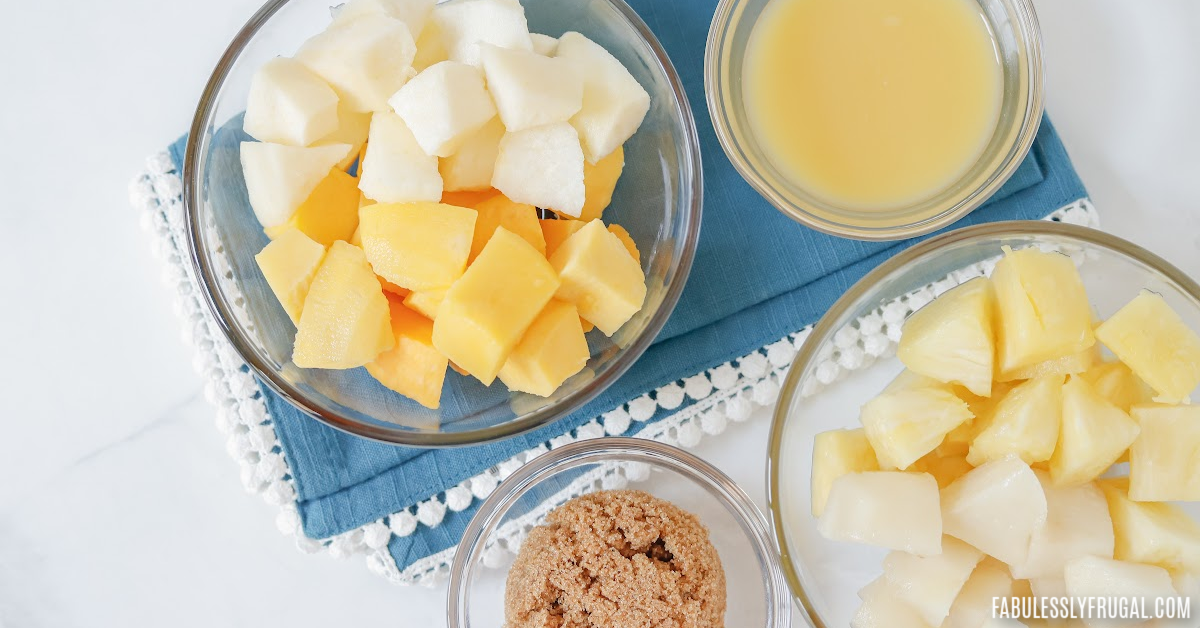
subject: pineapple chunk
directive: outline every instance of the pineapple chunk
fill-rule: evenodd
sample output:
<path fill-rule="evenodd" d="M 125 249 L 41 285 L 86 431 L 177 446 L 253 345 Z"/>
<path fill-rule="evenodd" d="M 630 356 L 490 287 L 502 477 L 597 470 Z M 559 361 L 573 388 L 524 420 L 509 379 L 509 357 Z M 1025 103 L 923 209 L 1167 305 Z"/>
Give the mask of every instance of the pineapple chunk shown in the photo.
<path fill-rule="evenodd" d="M 1115 559 L 1124 561 L 1156 565 L 1174 573 L 1183 572 L 1200 573 L 1200 524 L 1178 507 L 1170 503 L 1136 502 L 1128 497 L 1129 480 L 1125 478 L 1113 478 L 1098 481 L 1106 498 L 1115 533 Z"/>
<path fill-rule="evenodd" d="M 1092 481 L 1106 471 L 1127 450 L 1139 433 L 1139 427 L 1126 413 L 1097 395 L 1083 379 L 1072 375 L 1062 388 L 1063 399 L 1060 436 L 1057 447 L 1049 463 L 1050 475 L 1058 486 L 1080 485 Z"/>
<path fill-rule="evenodd" d="M 506 131 L 502 122 L 498 118 L 494 118 L 481 128 L 465 138 L 462 144 L 454 154 L 439 161 L 439 171 L 443 179 L 445 190 L 452 191 L 490 190 L 495 166 L 498 156 L 500 142 Z M 449 202 L 443 197 L 443 202 L 454 204 Z"/>
<path fill-rule="evenodd" d="M 1084 556 L 1068 563 L 1063 573 L 1068 597 L 1082 597 L 1140 599 L 1144 608 L 1153 610 L 1156 598 L 1174 597 L 1176 593 L 1169 573 L 1160 567 L 1125 562 L 1091 556 Z M 1110 619 L 1085 618 L 1084 623 L 1090 627 L 1112 628 L 1116 626 L 1130 626 L 1141 623 L 1137 620 L 1122 622 Z"/>
<path fill-rule="evenodd" d="M 845 474 L 880 470 L 878 462 L 863 429 L 835 430 L 817 434 L 814 441 L 812 473 L 811 474 L 811 509 L 814 517 L 820 517 L 824 510 L 831 486 L 835 479 Z"/>
<path fill-rule="evenodd" d="M 1133 417 L 1141 427 L 1140 434 L 1130 449 L 1130 497 L 1137 501 L 1200 501 L 1200 406 L 1137 406 L 1132 409 Z"/>
<path fill-rule="evenodd" d="M 901 598 L 897 587 L 884 577 L 879 577 L 857 593 L 862 603 L 850 623 L 850 628 L 933 628 L 933 626 L 922 619 L 920 613 Z"/>
<path fill-rule="evenodd" d="M 817 530 L 826 538 L 838 541 L 850 541 L 925 556 L 941 554 L 942 525 L 937 484 L 929 474 L 877 471 L 843 475 L 833 481 L 823 514 L 818 521 Z"/>
<path fill-rule="evenodd" d="M 586 222 L 601 218 L 604 211 L 611 203 L 616 186 L 625 166 L 623 147 L 617 147 L 613 152 L 595 164 L 585 162 L 584 169 L 585 203 L 579 219 Z"/>
<path fill-rule="evenodd" d="M 882 468 L 905 470 L 919 459 L 935 449 L 949 432 L 972 418 L 966 404 L 948 391 L 935 388 L 929 388 L 882 394 L 864 405 L 861 411 L 861 421 Z"/>
<path fill-rule="evenodd" d="M 1191 329 L 1160 295 L 1144 291 L 1099 327 L 1096 332 L 1099 339 L 1139 377 L 1153 388 L 1164 402 L 1177 403 L 1186 399 L 1200 384 L 1200 335 Z"/>
<path fill-rule="evenodd" d="M 433 343 L 447 357 L 487 385 L 494 381 L 504 363 L 530 326 L 558 289 L 560 282 L 553 269 L 541 253 L 519 236 L 500 226 L 480 255 L 461 278 L 450 287 L 438 311 L 434 326 Z"/>
<path fill-rule="evenodd" d="M 436 319 L 442 302 L 445 298 L 447 289 L 439 289 L 415 292 L 412 292 L 404 298 L 404 305 L 413 310 L 432 320 Z"/>
<path fill-rule="evenodd" d="M 1129 412 L 1133 406 L 1151 402 L 1153 398 L 1153 391 L 1124 364 L 1118 361 L 1100 363 L 1081 375 L 1099 395 L 1124 411 Z"/>
<path fill-rule="evenodd" d="M 946 621 L 941 625 L 945 628 L 982 628 L 993 615 L 993 603 L 998 598 L 1012 598 L 1017 592 L 1017 588 L 1007 568 L 1002 564 L 990 558 L 984 558 L 974 570 L 953 603 Z"/>
<path fill-rule="evenodd" d="M 366 365 L 366 370 L 383 385 L 431 409 L 438 409 L 449 360 L 434 348 L 432 341 L 433 322 L 403 306 L 398 299 L 389 299 L 391 329 L 395 338 L 395 347 Z"/>
<path fill-rule="evenodd" d="M 391 327 L 388 301 L 362 250 L 350 244 L 338 241 L 330 248 L 310 288 L 298 326 L 292 360 L 300 368 L 348 369 L 363 366 L 394 346 L 395 342 Z"/>
<path fill-rule="evenodd" d="M 1003 459 L 1009 455 L 1016 455 L 1029 464 L 1049 460 L 1054 452 L 1058 441 L 1062 408 L 1063 377 L 1059 375 L 1047 375 L 1029 381 L 1014 388 L 999 401 L 992 412 L 983 422 L 982 428 L 971 444 L 967 461 L 976 466 L 991 461 Z"/>
<path fill-rule="evenodd" d="M 549 260 L 563 243 L 588 223 L 582 221 L 570 219 L 543 219 L 539 221 L 546 247 L 546 255 Z"/>
<path fill-rule="evenodd" d="M 641 258 L 640 253 L 635 242 L 632 237 L 624 227 L 614 223 L 607 226 L 608 231 L 617 236 L 633 258 L 640 266 Z"/>
<path fill-rule="evenodd" d="M 362 246 L 376 272 L 390 282 L 415 292 L 447 288 L 461 277 L 466 267 L 478 212 L 470 209 L 434 203 L 372 204 L 360 210 Z"/>
<path fill-rule="evenodd" d="M 537 216 L 537 211 L 534 206 L 516 203 L 501 194 L 479 203 L 475 207 L 478 213 L 468 264 L 477 257 L 497 229 L 502 227 L 520 236 L 541 253 L 545 255 L 546 243 Z"/>
<path fill-rule="evenodd" d="M 342 143 L 320 147 L 302 148 L 269 143 L 243 142 L 240 148 L 240 157 L 249 200 L 256 217 L 265 229 L 276 227 L 285 223 L 325 178 L 333 167 L 349 153 L 351 147 Z"/>
<path fill-rule="evenodd" d="M 1026 560 L 1032 535 L 1047 520 L 1047 503 L 1045 494 L 1033 470 L 1024 462 L 1015 457 L 985 464 L 969 472 L 942 491 L 941 501 L 943 525 L 946 533 L 970 544 L 987 554 L 1007 564 L 1021 564 Z"/>
<path fill-rule="evenodd" d="M 884 389 L 882 393 L 888 393 L 926 388 L 938 388 L 948 390 L 950 389 L 944 383 L 927 376 L 917 373 L 909 369 L 902 370 Z"/>
<path fill-rule="evenodd" d="M 974 468 L 962 455 L 939 456 L 936 451 L 927 455 L 915 463 L 911 470 L 930 474 L 934 477 L 940 488 L 945 488 Z"/>
<path fill-rule="evenodd" d="M 942 540 L 942 553 L 936 556 L 922 557 L 895 551 L 888 554 L 883 563 L 885 576 L 894 588 L 898 597 L 914 609 L 926 623 L 932 626 L 940 626 L 949 614 L 952 605 L 978 564 L 983 558 L 983 554 L 973 547 L 954 538 L 946 536 Z"/>
<path fill-rule="evenodd" d="M 993 325 L 994 299 L 990 280 L 978 277 L 947 292 L 915 313 L 905 322 L 897 356 L 910 370 L 943 382 L 961 384 L 978 396 L 991 397 L 995 347 Z"/>
<path fill-rule="evenodd" d="M 1070 258 L 1056 253 L 1047 253 L 1031 248 L 1014 252 L 1009 250 L 996 267 L 992 277 L 997 302 L 997 368 L 1000 373 L 1008 373 L 1024 367 L 1078 353 L 1091 347 L 1095 341 L 1092 326 L 1092 313 L 1081 277 Z"/>
<path fill-rule="evenodd" d="M 583 317 L 609 336 L 614 334 L 642 308 L 647 291 L 644 274 L 640 265 L 632 259 L 618 237 L 609 232 L 601 221 L 597 220 L 587 224 L 561 244 L 550 259 L 550 263 L 563 281 L 556 297 L 562 300 L 574 303 Z"/>
<path fill-rule="evenodd" d="M 522 392 L 542 397 L 550 397 L 568 379 L 581 371 L 586 366 L 590 353 L 577 310 L 573 305 L 556 300 L 552 300 L 528 329 L 499 372 L 499 378 L 512 391 Z"/>
<path fill-rule="evenodd" d="M 298 324 L 309 289 L 326 254 L 325 248 L 293 227 L 280 234 L 255 257 L 264 277 L 292 322 Z"/>
<path fill-rule="evenodd" d="M 266 230 L 268 237 L 277 237 L 279 233 L 292 228 L 297 228 L 311 238 L 326 247 L 339 240 L 349 241 L 358 228 L 360 192 L 357 187 L 358 179 L 335 167 L 319 184 L 285 224 Z"/>
<path fill-rule="evenodd" d="M 1067 563 L 1082 556 L 1114 557 L 1114 528 L 1103 492 L 1093 483 L 1066 488 L 1054 486 L 1048 474 L 1043 471 L 1035 471 L 1046 497 L 1047 507 L 1047 518 L 1044 525 L 1034 530 L 1031 540 L 1028 557 L 1024 562 L 1009 566 L 1015 578 L 1041 578 L 1060 577 Z"/>
<path fill-rule="evenodd" d="M 1041 376 L 1052 375 L 1072 375 L 1084 373 L 1101 361 L 1101 347 L 1099 343 L 1095 343 L 1089 348 L 1077 353 L 1042 362 L 1006 373 L 1000 373 L 997 379 L 1004 382 L 1033 379 Z"/>

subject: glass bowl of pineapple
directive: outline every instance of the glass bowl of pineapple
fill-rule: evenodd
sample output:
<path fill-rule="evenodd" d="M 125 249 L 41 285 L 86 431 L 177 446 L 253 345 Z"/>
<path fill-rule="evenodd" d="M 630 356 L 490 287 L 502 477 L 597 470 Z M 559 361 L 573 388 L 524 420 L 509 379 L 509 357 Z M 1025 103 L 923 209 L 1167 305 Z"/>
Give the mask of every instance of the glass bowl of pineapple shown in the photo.
<path fill-rule="evenodd" d="M 848 291 L 817 324 L 791 367 L 776 410 L 769 443 L 768 497 L 786 579 L 801 609 L 815 627 L 978 625 L 992 615 L 992 597 L 1157 594 L 1196 597 L 1200 558 L 1200 506 L 1200 462 L 1200 406 L 1188 405 L 1200 387 L 1200 284 L 1147 250 L 1103 232 L 1069 224 L 1039 221 L 998 223 L 965 228 L 921 243 L 886 262 Z"/>

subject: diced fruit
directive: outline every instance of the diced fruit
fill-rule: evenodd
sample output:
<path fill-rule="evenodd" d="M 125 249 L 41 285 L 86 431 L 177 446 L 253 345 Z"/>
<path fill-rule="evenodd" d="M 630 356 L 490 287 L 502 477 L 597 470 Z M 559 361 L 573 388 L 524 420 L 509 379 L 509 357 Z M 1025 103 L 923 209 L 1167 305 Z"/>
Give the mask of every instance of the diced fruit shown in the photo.
<path fill-rule="evenodd" d="M 1150 402 L 1153 397 L 1153 391 L 1125 365 L 1118 361 L 1113 361 L 1099 364 L 1083 374 L 1082 378 L 1090 384 L 1097 394 L 1124 411 L 1129 412 L 1133 406 Z"/>
<path fill-rule="evenodd" d="M 553 299 L 534 321 L 510 355 L 499 373 L 499 378 L 512 391 L 522 392 L 542 397 L 549 397 L 565 382 L 584 368 L 590 356 L 589 348 L 575 306 Z"/>
<path fill-rule="evenodd" d="M 508 0 L 461 0 L 439 4 L 433 11 L 432 19 L 439 29 L 450 60 L 480 66 L 480 44 L 490 44 L 503 48 L 531 51 L 533 46 L 523 8 L 519 3 Z"/>
<path fill-rule="evenodd" d="M 1008 598 L 1014 596 L 1015 584 L 1006 567 L 994 560 L 985 558 L 981 561 L 965 584 L 952 606 L 943 628 L 982 628 L 988 620 L 993 617 L 993 603 L 998 598 Z"/>
<path fill-rule="evenodd" d="M 984 423 L 979 418 L 966 421 L 950 431 L 930 455 L 935 455 L 939 457 L 961 457 L 965 460 L 978 429 Z"/>
<path fill-rule="evenodd" d="M 925 388 L 883 394 L 868 402 L 861 410 L 861 422 L 883 468 L 906 469 L 919 459 L 935 449 L 949 432 L 973 417 L 965 403 L 945 389 Z"/>
<path fill-rule="evenodd" d="M 1137 501 L 1200 501 L 1200 406 L 1135 406 L 1132 410 L 1133 417 L 1140 426 L 1140 434 L 1130 449 L 1130 497 Z"/>
<path fill-rule="evenodd" d="M 1200 335 L 1193 331 L 1160 295 L 1144 291 L 1096 330 L 1097 337 L 1140 378 L 1152 387 L 1165 402 L 1176 403 L 1183 401 L 1200 385 Z"/>
<path fill-rule="evenodd" d="M 478 204 L 499 195 L 498 191 L 489 188 L 485 190 L 471 191 L 447 191 L 443 194 L 442 203 L 444 204 L 475 209 Z"/>
<path fill-rule="evenodd" d="M 311 239 L 297 229 L 292 228 L 281 233 L 258 254 L 255 258 L 267 282 L 294 324 L 299 322 L 306 297 L 315 276 L 325 256 L 325 247 Z"/>
<path fill-rule="evenodd" d="M 1049 375 L 1074 375 L 1084 373 L 1102 360 L 1100 343 L 1096 343 L 1091 347 L 1078 353 L 1024 367 L 1008 373 L 1001 373 L 996 379 L 1008 382 L 1033 379 L 1037 377 Z"/>
<path fill-rule="evenodd" d="M 1175 573 L 1182 571 L 1200 573 L 1200 524 L 1177 506 L 1168 503 L 1136 502 L 1128 497 L 1129 481 L 1126 477 L 1098 481 L 1106 498 L 1115 534 L 1115 559 L 1123 561 L 1156 565 Z"/>
<path fill-rule="evenodd" d="M 1021 564 L 1026 560 L 1031 538 L 1035 530 L 1045 523 L 1047 516 L 1047 502 L 1042 488 L 1032 469 L 1020 459 L 1011 458 L 985 464 L 971 471 L 943 490 L 941 500 L 943 521 L 945 533 L 964 541 L 1006 564 Z"/>
<path fill-rule="evenodd" d="M 544 56 L 554 56 L 558 46 L 558 39 L 550 36 L 538 33 L 531 33 L 530 36 L 533 47 L 533 51 Z"/>
<path fill-rule="evenodd" d="M 550 259 L 550 263 L 561 279 L 561 285 L 556 296 L 565 301 L 574 303 L 583 317 L 610 337 L 642 308 L 646 294 L 645 277 L 640 265 L 633 260 L 618 237 L 607 230 L 601 221 L 597 220 L 587 224 L 561 244 Z"/>
<path fill-rule="evenodd" d="M 820 517 L 824 510 L 831 486 L 835 479 L 845 474 L 880 470 L 877 460 L 863 429 L 829 431 L 817 434 L 814 443 L 811 482 L 811 509 L 814 517 Z"/>
<path fill-rule="evenodd" d="M 497 230 L 476 260 L 450 289 L 440 307 L 434 326 L 434 342 L 436 347 L 451 360 L 465 369 L 487 386 L 494 381 L 505 361 L 544 307 L 554 295 L 560 283 L 553 269 L 541 253 L 519 236 L 501 227 Z"/>
<path fill-rule="evenodd" d="M 548 258 L 552 257 L 562 243 L 588 223 L 579 220 L 557 219 L 543 219 L 539 220 L 546 246 L 546 253 Z"/>
<path fill-rule="evenodd" d="M 243 125 L 246 133 L 261 141 L 303 147 L 311 144 L 334 131 L 338 123 L 337 114 L 338 96 L 329 85 L 300 62 L 288 58 L 278 57 L 265 62 L 252 77 Z"/>
<path fill-rule="evenodd" d="M 1045 494 L 1048 510 L 1045 524 L 1033 531 L 1028 556 L 1024 562 L 1009 566 L 1015 578 L 1045 578 L 1061 576 L 1067 563 L 1082 556 L 1113 557 L 1114 541 L 1113 524 L 1104 494 L 1093 483 L 1070 487 L 1055 487 L 1045 472 L 1035 471 Z"/>
<path fill-rule="evenodd" d="M 1090 556 L 1084 556 L 1068 563 L 1063 573 L 1068 597 L 1140 599 L 1144 608 L 1154 609 L 1154 599 L 1176 596 L 1169 572 L 1159 567 L 1137 564 Z M 1090 626 L 1110 628 L 1117 625 L 1128 626 L 1136 624 L 1141 620 L 1116 623 L 1111 619 L 1084 618 L 1084 623 Z"/>
<path fill-rule="evenodd" d="M 818 522 L 818 531 L 828 539 L 862 543 L 923 556 L 941 554 L 942 525 L 937 484 L 928 474 L 877 471 L 844 475 L 834 480 L 824 511 Z"/>
<path fill-rule="evenodd" d="M 439 170 L 443 178 L 445 191 L 490 190 L 501 139 L 506 132 L 503 124 L 498 118 L 494 118 L 466 139 L 453 155 L 440 159 Z"/>
<path fill-rule="evenodd" d="M 936 451 L 919 460 L 912 466 L 911 470 L 930 474 L 934 477 L 940 488 L 944 488 L 975 468 L 961 455 L 938 456 Z"/>
<path fill-rule="evenodd" d="M 850 628 L 933 628 L 929 624 L 922 620 L 920 614 L 913 608 L 902 600 L 896 587 L 882 576 L 865 587 L 857 593 L 863 602 L 850 623 Z"/>
<path fill-rule="evenodd" d="M 366 370 L 383 385 L 431 409 L 438 409 L 448 363 L 448 359 L 435 349 L 432 342 L 433 322 L 403 306 L 398 300 L 389 299 L 391 329 L 395 339 L 395 347 L 366 365 Z"/>
<path fill-rule="evenodd" d="M 415 292 L 411 292 L 404 300 L 404 305 L 432 320 L 436 319 L 442 302 L 444 300 L 447 289 L 439 289 L 437 290 L 431 290 Z"/>
<path fill-rule="evenodd" d="M 279 232 L 291 228 L 297 228 L 311 238 L 324 246 L 330 246 L 336 240 L 349 241 L 358 228 L 358 218 L 360 194 L 358 187 L 358 179 L 335 168 L 324 178 L 284 225 L 266 230 L 269 237 L 276 237 Z"/>
<path fill-rule="evenodd" d="M 421 33 L 437 0 L 351 0 L 339 8 L 332 23 L 334 27 L 364 16 L 379 15 L 385 15 L 401 21 L 405 23 L 414 37 Z"/>
<path fill-rule="evenodd" d="M 628 232 L 621 226 L 615 223 L 608 225 L 607 229 L 621 240 L 622 243 L 636 262 L 640 264 L 641 260 L 640 252 L 637 247 L 636 243 Z"/>
<path fill-rule="evenodd" d="M 934 556 L 922 557 L 900 552 L 892 552 L 884 559 L 884 574 L 893 587 L 898 597 L 918 612 L 922 619 L 931 626 L 940 626 L 947 616 L 954 601 L 984 555 L 974 548 L 952 537 L 942 537 L 942 553 Z"/>
<path fill-rule="evenodd" d="M 413 61 L 414 71 L 419 72 L 437 63 L 449 60 L 449 54 L 439 25 L 431 19 L 426 22 L 425 27 L 420 33 L 416 40 L 417 51 Z"/>
<path fill-rule="evenodd" d="M 311 285 L 298 326 L 292 360 L 296 366 L 302 368 L 347 369 L 363 366 L 394 346 L 395 340 L 392 334 L 388 302 L 362 250 L 345 242 L 335 242 L 328 252 Z"/>
<path fill-rule="evenodd" d="M 619 146 L 611 153 L 594 164 L 586 161 L 584 167 L 585 201 L 579 220 L 590 221 L 602 217 L 604 210 L 612 203 L 612 197 L 624 167 L 624 148 Z"/>
<path fill-rule="evenodd" d="M 475 207 L 478 213 L 471 250 L 470 262 L 476 258 L 498 228 L 502 227 L 520 236 L 541 253 L 545 255 L 546 245 L 537 217 L 536 208 L 530 205 L 515 203 L 502 195 L 497 195 L 487 200 L 479 203 Z"/>
<path fill-rule="evenodd" d="M 580 216 L 585 200 L 583 170 L 584 158 L 578 135 L 570 124 L 558 123 L 506 134 L 501 140 L 491 185 L 515 201 L 525 203 L 574 217 Z"/>
<path fill-rule="evenodd" d="M 325 178 L 329 172 L 350 150 L 350 145 L 341 144 L 309 148 L 302 148 L 262 142 L 242 142 L 241 147 L 241 163 L 251 206 L 264 230 L 285 224 L 299 207 Z"/>
<path fill-rule="evenodd" d="M 885 388 L 882 392 L 887 393 L 926 388 L 935 388 L 948 389 L 948 387 L 943 383 L 930 377 L 917 373 L 909 369 L 905 369 L 898 374 Z"/>
<path fill-rule="evenodd" d="M 410 295 L 411 291 L 396 285 L 377 275 L 377 278 L 381 286 L 385 292 L 403 299 Z M 361 247 L 361 243 L 355 245 Z M 351 244 L 355 244 L 352 241 Z"/>
<path fill-rule="evenodd" d="M 450 156 L 474 133 L 496 116 L 496 107 L 484 84 L 483 74 L 475 67 L 450 61 L 446 61 L 429 67 L 404 85 L 387 102 L 404 121 L 425 154 L 443 157 Z"/>
<path fill-rule="evenodd" d="M 340 103 L 337 109 L 338 122 L 335 130 L 314 143 L 313 146 L 326 146 L 332 144 L 349 144 L 351 148 L 347 155 L 335 166 L 338 170 L 347 171 L 355 161 L 360 160 L 364 151 L 369 131 L 372 115 L 368 113 L 351 111 Z"/>
<path fill-rule="evenodd" d="M 462 276 L 467 264 L 477 213 L 471 209 L 433 203 L 386 204 L 382 203 L 360 209 L 361 233 L 363 248 L 376 273 L 393 283 L 409 290 L 422 291 L 447 288 Z"/>
<path fill-rule="evenodd" d="M 1081 277 L 1070 258 L 1060 254 L 1041 252 L 1033 247 L 1013 252 L 1009 250 L 997 265 L 991 279 L 995 290 L 998 316 L 997 335 L 997 368 L 1000 373 L 1008 373 L 1024 367 L 1078 353 L 1090 348 L 1095 342 L 1092 326 L 1092 312 Z"/>
<path fill-rule="evenodd" d="M 908 369 L 943 382 L 961 384 L 977 395 L 988 398 L 991 394 L 994 358 L 993 299 L 991 283 L 987 278 L 976 278 L 945 293 L 916 312 L 905 322 L 898 350 L 898 356 Z"/>
<path fill-rule="evenodd" d="M 624 66 L 604 48 L 577 32 L 568 32 L 560 38 L 555 57 L 570 60 L 584 79 L 583 107 L 571 120 L 582 139 L 587 160 L 594 164 L 606 157 L 628 140 L 642 123 L 650 107 L 650 96 Z"/>
<path fill-rule="evenodd" d="M 416 50 L 413 37 L 406 23 L 384 15 L 368 15 L 333 26 L 306 41 L 294 57 L 325 80 L 337 93 L 343 104 L 354 112 L 376 112 L 387 110 L 387 101 L 413 74 L 412 63 Z"/>
<path fill-rule="evenodd" d="M 1127 450 L 1139 433 L 1139 427 L 1126 413 L 1097 395 L 1083 379 L 1072 375 L 1063 387 L 1062 421 L 1058 444 L 1049 464 L 1050 475 L 1058 486 L 1064 486 L 1084 484 L 1100 476 Z"/>
<path fill-rule="evenodd" d="M 372 118 L 368 148 L 360 172 L 360 188 L 366 196 L 380 203 L 397 203 L 440 200 L 443 193 L 443 184 L 438 168 L 438 160 L 424 152 L 403 120 L 393 112 L 376 112 Z"/>
<path fill-rule="evenodd" d="M 1065 582 L 1060 575 L 1052 578 L 1039 578 L 1030 580 L 1031 591 L 1034 597 L 1042 598 L 1049 597 L 1066 597 L 1066 586 Z"/>
<path fill-rule="evenodd" d="M 483 43 L 480 47 L 482 67 L 486 76 L 488 89 L 493 97 L 501 120 L 510 133 L 548 124 L 568 122 L 583 106 L 583 78 L 570 63 L 562 59 L 546 57 L 530 50 L 502 48 Z"/>
<path fill-rule="evenodd" d="M 1018 386 L 1001 398 L 990 415 L 985 418 L 982 429 L 974 439 L 967 458 L 971 464 L 977 466 L 989 461 L 999 460 L 1011 455 L 1016 455 L 1029 464 L 1050 460 L 1059 439 L 1063 381 L 1062 375 L 1047 375 L 1030 380 Z"/>

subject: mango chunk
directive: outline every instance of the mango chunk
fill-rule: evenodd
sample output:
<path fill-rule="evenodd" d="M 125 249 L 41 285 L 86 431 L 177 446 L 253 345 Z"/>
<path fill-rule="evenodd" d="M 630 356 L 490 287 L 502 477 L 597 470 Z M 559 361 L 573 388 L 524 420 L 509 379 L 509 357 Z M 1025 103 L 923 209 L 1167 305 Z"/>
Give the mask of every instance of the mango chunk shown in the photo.
<path fill-rule="evenodd" d="M 547 258 L 552 257 L 562 243 L 588 223 L 572 219 L 543 219 L 539 221 L 546 247 Z"/>
<path fill-rule="evenodd" d="M 585 161 L 584 170 L 585 202 L 579 220 L 586 222 L 601 218 L 604 211 L 611 203 L 613 194 L 625 164 L 623 146 L 618 148 L 595 164 Z"/>
<path fill-rule="evenodd" d="M 642 308 L 646 294 L 645 277 L 640 265 L 631 257 L 619 238 L 607 230 L 602 221 L 596 220 L 587 224 L 563 243 L 549 260 L 562 282 L 556 297 L 575 304 L 582 316 L 607 335 L 612 336 Z"/>
<path fill-rule="evenodd" d="M 338 241 L 330 248 L 312 283 L 299 321 L 292 361 L 300 368 L 348 369 L 363 366 L 394 346 L 395 340 L 391 328 L 388 301 L 363 251 L 355 246 Z"/>
<path fill-rule="evenodd" d="M 385 292 L 398 297 L 402 299 L 411 294 L 411 291 L 391 283 L 382 277 L 377 276 L 377 279 Z"/>
<path fill-rule="evenodd" d="M 259 253 L 255 258 L 268 284 L 294 324 L 298 324 L 308 292 L 326 254 L 325 248 L 294 227 L 282 232 Z"/>
<path fill-rule="evenodd" d="M 1136 501 L 1200 501 L 1200 406 L 1134 406 L 1130 414 L 1142 430 L 1130 449 L 1130 498 Z"/>
<path fill-rule="evenodd" d="M 634 240 L 627 230 L 620 225 L 614 223 L 608 225 L 607 229 L 619 238 L 634 260 L 641 264 L 641 259 L 640 252 Z"/>
<path fill-rule="evenodd" d="M 437 290 L 432 290 L 409 293 L 404 299 L 404 304 L 411 309 L 432 320 L 436 319 L 442 302 L 445 298 L 447 289 L 439 289 Z"/>
<path fill-rule="evenodd" d="M 435 349 L 432 342 L 433 324 L 430 320 L 407 308 L 398 299 L 389 299 L 390 319 L 391 330 L 395 338 L 395 347 L 366 365 L 366 370 L 383 385 L 431 409 L 439 408 L 441 394 L 449 362 L 447 358 Z"/>
<path fill-rule="evenodd" d="M 817 434 L 814 443 L 811 482 L 811 509 L 814 517 L 820 517 L 823 513 L 833 481 L 846 474 L 880 470 L 879 464 L 863 429 L 850 430 L 834 430 Z"/>
<path fill-rule="evenodd" d="M 1200 335 L 1191 329 L 1160 295 L 1145 291 L 1130 302 L 1096 330 L 1097 337 L 1106 346 L 1139 377 L 1153 388 L 1164 402 L 1175 403 L 1185 400 L 1200 384 Z"/>
<path fill-rule="evenodd" d="M 390 282 L 404 288 L 415 291 L 447 288 L 462 276 L 467 264 L 475 227 L 477 212 L 471 209 L 435 203 L 418 202 L 414 203 L 380 204 L 372 205 L 360 210 L 361 234 L 363 249 L 376 272 Z"/>
<path fill-rule="evenodd" d="M 435 347 L 450 359 L 488 386 L 493 382 L 507 359 L 538 315 L 559 289 L 560 281 L 553 268 L 543 255 L 525 240 L 500 226 L 478 257 L 457 282 L 450 287 L 439 309 L 434 325 L 433 339 Z"/>
<path fill-rule="evenodd" d="M 546 244 L 537 216 L 537 209 L 531 205 L 516 203 L 504 196 L 499 194 L 478 203 L 473 207 L 478 211 L 469 263 L 476 258 L 498 228 L 502 227 L 522 237 L 541 253 L 545 254 Z"/>
<path fill-rule="evenodd" d="M 478 204 L 500 194 L 494 187 L 489 189 L 480 191 L 448 191 L 444 192 L 442 199 L 443 204 L 474 209 Z"/>
<path fill-rule="evenodd" d="M 268 236 L 273 238 L 290 228 L 297 228 L 315 241 L 326 247 L 339 240 L 349 241 L 358 229 L 360 192 L 357 186 L 359 180 L 338 169 L 332 169 L 285 224 L 264 230 Z"/>
<path fill-rule="evenodd" d="M 575 305 L 553 299 L 535 320 L 508 358 L 499 373 L 499 378 L 512 391 L 522 392 L 542 397 L 549 397 L 568 379 L 578 373 L 586 366 L 590 353 Z"/>

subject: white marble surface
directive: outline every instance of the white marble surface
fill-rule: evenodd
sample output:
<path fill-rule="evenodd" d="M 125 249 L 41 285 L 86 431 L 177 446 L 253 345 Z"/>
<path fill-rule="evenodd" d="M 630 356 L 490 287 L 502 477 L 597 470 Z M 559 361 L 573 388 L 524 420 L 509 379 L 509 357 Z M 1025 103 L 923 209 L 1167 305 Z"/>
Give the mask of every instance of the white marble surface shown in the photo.
<path fill-rule="evenodd" d="M 367 572 L 361 561 L 302 555 L 274 529 L 274 510 L 244 492 L 213 424 L 146 241 L 126 200 L 126 184 L 148 156 L 184 130 L 208 72 L 228 40 L 257 6 L 256 0 L 189 2 L 120 0 L 98 3 L 77 1 L 8 3 L 0 24 L 0 160 L 1 308 L 0 380 L 6 403 L 0 446 L 0 623 L 1 627 L 444 625 L 444 591 L 393 587 Z M 1200 5 L 1192 0 L 1038 0 L 1046 38 L 1050 110 L 1110 230 L 1152 249 L 1192 274 L 1200 274 L 1200 46 L 1192 31 L 1200 21 Z M 768 418 L 764 412 L 698 451 L 727 470 L 761 501 L 763 491 L 762 455 Z"/>

